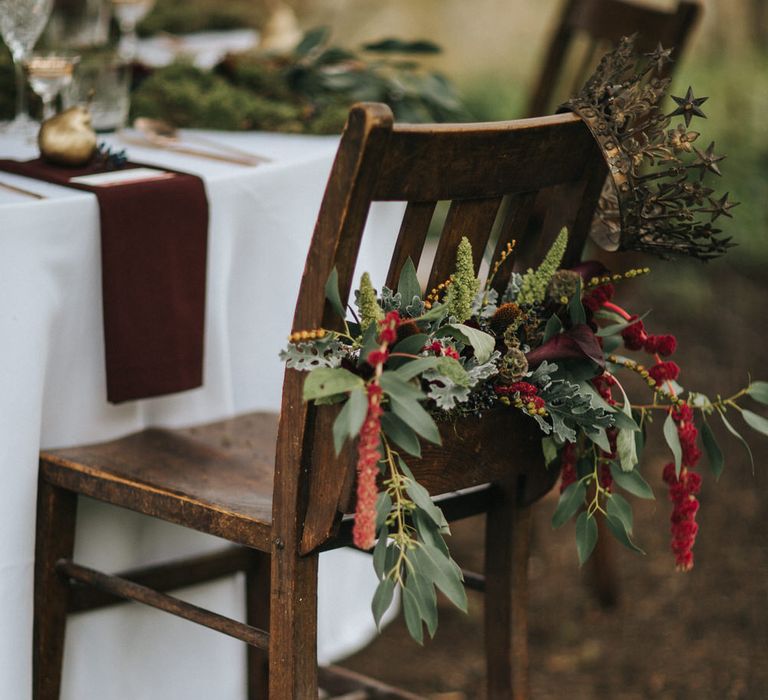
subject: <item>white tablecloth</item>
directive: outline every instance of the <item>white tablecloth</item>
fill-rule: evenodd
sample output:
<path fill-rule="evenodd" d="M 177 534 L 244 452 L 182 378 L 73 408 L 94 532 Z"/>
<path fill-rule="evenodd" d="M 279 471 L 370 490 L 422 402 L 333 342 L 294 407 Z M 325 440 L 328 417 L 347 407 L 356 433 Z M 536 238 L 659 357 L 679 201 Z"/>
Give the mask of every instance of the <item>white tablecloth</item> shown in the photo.
<path fill-rule="evenodd" d="M 310 236 L 338 140 L 334 138 L 262 134 L 214 134 L 218 138 L 274 159 L 254 169 L 129 146 L 130 158 L 200 174 L 205 179 L 210 208 L 204 387 L 178 395 L 114 406 L 106 403 L 100 281 L 100 261 L 97 202 L 92 195 L 0 172 L 0 183 L 15 184 L 47 196 L 39 201 L 0 189 L 0 470 L 4 483 L 0 514 L 0 700 L 24 700 L 31 697 L 32 600 L 37 449 L 110 439 L 152 425 L 182 426 L 258 409 L 278 409 L 283 371 L 277 356 L 287 335 Z M 190 699 L 241 700 L 245 693 L 243 644 L 169 615 L 133 604 L 69 618 L 62 700 L 159 700 Z M 220 540 L 81 498 L 75 559 L 111 572 L 167 557 L 215 550 Z M 343 655 L 365 642 L 373 633 L 369 604 L 375 582 L 367 556 L 346 550 L 321 556 L 319 634 L 321 662 Z M 369 223 L 376 235 L 366 239 L 360 262 L 381 278 L 401 212 L 399 205 L 376 205 Z M 185 590 L 180 597 L 242 620 L 244 612 L 242 580 L 234 578 Z M 1 157 L 33 157 L 34 147 L 0 136 Z"/>

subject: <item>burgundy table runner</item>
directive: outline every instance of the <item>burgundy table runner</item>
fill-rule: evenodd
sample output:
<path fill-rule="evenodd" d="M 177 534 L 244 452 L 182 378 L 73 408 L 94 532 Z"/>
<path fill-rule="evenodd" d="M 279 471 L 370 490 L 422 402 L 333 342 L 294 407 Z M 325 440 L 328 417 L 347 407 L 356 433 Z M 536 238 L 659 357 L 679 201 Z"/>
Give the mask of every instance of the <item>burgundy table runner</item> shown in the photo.
<path fill-rule="evenodd" d="M 93 186 L 69 182 L 71 177 L 102 172 L 103 168 L 63 168 L 50 165 L 38 159 L 24 162 L 0 159 L 1 170 L 91 192 L 97 197 L 100 213 L 104 328 L 108 401 L 113 403 L 168 394 L 195 388 L 202 384 L 208 209 L 204 186 L 199 177 L 162 168 L 173 177 L 105 186 Z M 154 167 L 130 163 L 126 167 Z"/>

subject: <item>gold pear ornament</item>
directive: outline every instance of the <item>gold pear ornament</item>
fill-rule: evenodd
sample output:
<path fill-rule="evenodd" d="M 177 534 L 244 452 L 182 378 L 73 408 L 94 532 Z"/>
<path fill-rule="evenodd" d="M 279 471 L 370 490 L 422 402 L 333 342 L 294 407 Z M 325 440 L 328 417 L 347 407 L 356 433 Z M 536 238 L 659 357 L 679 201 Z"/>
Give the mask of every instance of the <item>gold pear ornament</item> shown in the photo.
<path fill-rule="evenodd" d="M 75 167 L 87 164 L 94 154 L 97 144 L 97 137 L 92 125 L 90 111 L 84 106 L 73 106 L 50 118 L 42 123 L 38 136 L 38 143 L 42 158 L 52 164 Z"/>

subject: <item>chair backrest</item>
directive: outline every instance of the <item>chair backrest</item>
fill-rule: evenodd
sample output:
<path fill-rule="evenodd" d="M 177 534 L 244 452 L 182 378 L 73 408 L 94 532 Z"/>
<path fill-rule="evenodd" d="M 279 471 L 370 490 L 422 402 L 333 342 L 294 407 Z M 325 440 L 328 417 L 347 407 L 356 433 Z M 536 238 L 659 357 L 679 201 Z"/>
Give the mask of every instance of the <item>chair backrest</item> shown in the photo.
<path fill-rule="evenodd" d="M 562 102 L 577 92 L 586 80 L 600 55 L 623 36 L 637 33 L 636 48 L 642 52 L 651 52 L 660 41 L 665 48 L 674 47 L 673 60 L 664 67 L 664 76 L 670 75 L 683 54 L 685 47 L 702 9 L 699 0 L 681 0 L 673 11 L 667 11 L 624 0 L 567 0 L 552 38 L 540 73 L 532 91 L 526 114 L 532 117 L 549 113 L 556 107 L 555 101 Z M 582 52 L 581 57 L 572 57 L 574 44 L 581 39 L 586 45 L 578 47 Z M 569 75 L 565 75 L 567 68 L 571 69 Z"/>
<path fill-rule="evenodd" d="M 385 283 L 393 288 L 409 256 L 418 267 L 438 201 L 451 201 L 430 269 L 428 289 L 448 278 L 454 269 L 456 249 L 462 235 L 470 239 L 477 267 L 487 251 L 495 260 L 509 241 L 518 240 L 515 266 L 525 268 L 539 261 L 562 225 L 572 232 L 566 256 L 568 264 L 578 260 L 607 170 L 601 152 L 583 122 L 573 114 L 498 123 L 447 125 L 394 125 L 391 111 L 383 104 L 364 104 L 353 106 L 337 153 L 310 246 L 293 323 L 294 330 L 337 327 L 338 321 L 324 294 L 325 283 L 334 266 L 337 270 L 342 301 L 348 298 L 367 215 L 373 201 L 407 202 Z M 332 448 L 331 427 L 335 414 L 334 406 L 313 407 L 302 402 L 303 373 L 286 369 L 277 452 L 274 506 L 276 522 L 287 510 L 293 515 L 279 526 L 285 542 L 302 532 L 301 551 L 310 551 L 332 535 L 340 513 L 348 511 L 354 477 L 355 449 L 350 444 L 338 459 Z M 540 462 L 540 442 L 534 422 L 515 411 L 506 411 L 506 421 L 513 413 L 528 422 L 515 441 L 508 428 L 496 426 L 492 431 L 472 429 L 456 444 L 435 450 L 425 449 L 422 460 L 408 463 L 432 495 L 494 480 L 517 461 Z M 541 231 L 531 235 L 526 225 L 532 213 L 546 205 Z M 511 270 L 505 266 L 495 279 L 496 288 L 506 287 Z M 490 429 L 495 421 L 486 419 L 479 424 Z"/>

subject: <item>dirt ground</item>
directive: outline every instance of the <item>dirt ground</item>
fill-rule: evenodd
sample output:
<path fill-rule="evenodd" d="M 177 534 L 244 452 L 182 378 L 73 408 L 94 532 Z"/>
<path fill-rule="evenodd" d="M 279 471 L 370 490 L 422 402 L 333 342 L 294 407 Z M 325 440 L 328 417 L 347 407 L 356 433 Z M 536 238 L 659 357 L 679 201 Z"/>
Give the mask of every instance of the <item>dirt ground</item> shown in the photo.
<path fill-rule="evenodd" d="M 660 475 L 667 458 L 664 449 L 646 453 L 643 470 L 658 498 L 651 502 L 635 500 L 636 538 L 648 556 L 637 555 L 612 542 L 622 592 L 618 608 L 603 610 L 590 592 L 577 563 L 572 524 L 555 533 L 549 524 L 555 501 L 550 499 L 537 504 L 530 571 L 530 679 L 533 698 L 634 700 L 642 698 L 731 700 L 768 698 L 768 440 L 744 427 L 743 432 L 753 447 L 756 467 L 754 476 L 742 447 L 722 430 L 715 431 L 726 454 L 726 471 L 717 484 L 702 459 L 703 477 L 695 569 L 687 574 L 676 573 L 668 544 L 669 505 Z M 654 308 L 646 323 L 654 332 L 678 331 L 681 383 L 687 387 L 727 395 L 743 385 L 750 367 L 755 378 L 768 379 L 764 362 L 768 317 L 765 310 L 766 280 L 758 274 L 749 279 L 724 262 L 713 265 L 707 286 L 699 287 L 684 306 L 667 295 L 671 282 L 659 282 L 652 293 L 642 292 L 640 286 L 630 290 L 640 309 Z M 435 700 L 463 700 L 483 697 L 482 595 L 471 592 L 468 616 L 456 611 L 446 603 L 440 609 L 440 626 L 435 639 L 421 648 L 409 639 L 401 618 L 387 628 L 374 643 L 348 660 L 345 665 Z M 476 518 L 454 524 L 451 545 L 456 559 L 466 568 L 482 567 L 483 520 Z"/>

